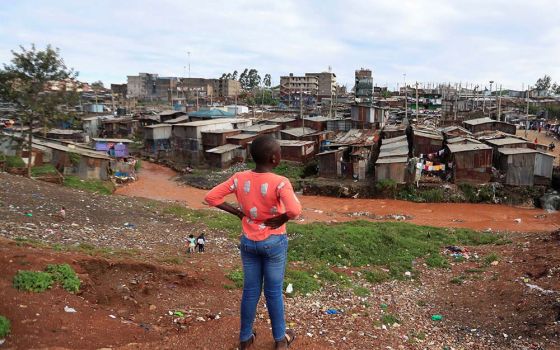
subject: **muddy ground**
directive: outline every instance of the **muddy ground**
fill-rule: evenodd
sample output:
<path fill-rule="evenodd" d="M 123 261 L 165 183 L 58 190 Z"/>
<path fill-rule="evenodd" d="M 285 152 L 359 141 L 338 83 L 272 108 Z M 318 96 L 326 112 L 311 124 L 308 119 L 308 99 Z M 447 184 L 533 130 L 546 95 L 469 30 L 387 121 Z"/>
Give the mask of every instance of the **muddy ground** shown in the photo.
<path fill-rule="evenodd" d="M 233 284 L 224 276 L 240 264 L 235 242 L 220 232 L 207 232 L 209 243 L 207 253 L 188 256 L 183 253 L 184 236 L 206 229 L 203 222 L 186 222 L 164 212 L 165 202 L 118 196 L 100 196 L 0 173 L 0 236 L 0 313 L 12 319 L 12 332 L 2 347 L 9 349 L 53 348 L 82 349 L 117 348 L 130 349 L 181 348 L 198 349 L 234 349 L 236 345 L 240 291 L 226 286 Z M 558 222 L 548 215 L 537 228 L 523 222 L 516 228 L 532 228 L 531 233 L 507 233 L 511 243 L 499 246 L 480 246 L 470 250 L 482 256 L 494 253 L 500 257 L 496 266 L 472 260 L 453 263 L 450 269 L 428 269 L 420 260 L 417 264 L 418 276 L 411 280 L 372 284 L 362 281 L 352 269 L 341 270 L 370 291 L 371 295 L 359 297 L 350 289 L 330 284 L 315 294 L 285 299 L 288 324 L 295 329 L 299 337 L 292 349 L 444 349 L 560 349 L 560 235 L 550 232 Z M 57 287 L 39 294 L 18 291 L 12 287 L 12 277 L 19 269 L 42 270 L 46 264 L 66 262 L 73 266 L 83 282 L 81 293 L 73 295 Z M 256 328 L 259 334 L 255 349 L 273 349 L 265 307 L 260 304 Z M 513 216 L 527 212 L 527 220 L 541 211 L 484 205 Z M 379 320 L 387 312 L 399 319 L 399 324 L 382 328 Z M 499 226 L 510 221 L 498 215 L 494 223 L 491 213 L 480 211 L 481 215 L 499 230 Z M 337 208 L 334 218 L 352 220 L 349 208 Z M 334 220 L 324 211 L 313 217 L 306 215 L 306 220 Z M 56 214 L 61 205 L 67 208 L 67 217 L 62 221 Z M 450 217 L 463 214 L 446 209 L 444 214 Z M 64 306 L 74 307 L 77 313 L 65 313 Z M 442 314 L 443 321 L 432 321 L 433 314 Z M 327 309 L 340 310 L 339 315 L 326 314 Z M 183 317 L 168 315 L 179 310 L 184 313 Z"/>

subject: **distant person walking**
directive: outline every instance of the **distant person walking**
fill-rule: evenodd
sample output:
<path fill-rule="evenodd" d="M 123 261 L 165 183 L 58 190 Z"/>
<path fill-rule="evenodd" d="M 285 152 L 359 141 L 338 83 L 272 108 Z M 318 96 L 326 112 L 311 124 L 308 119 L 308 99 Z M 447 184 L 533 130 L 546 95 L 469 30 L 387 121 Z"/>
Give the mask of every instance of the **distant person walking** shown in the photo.
<path fill-rule="evenodd" d="M 293 330 L 286 329 L 283 296 L 283 285 L 287 256 L 288 242 L 286 232 L 286 222 L 299 216 L 301 212 L 301 206 L 288 179 L 271 172 L 281 161 L 280 145 L 273 137 L 266 135 L 254 139 L 251 148 L 251 155 L 256 164 L 256 169 L 236 173 L 228 180 L 212 189 L 207 195 L 205 199 L 208 204 L 240 217 L 243 234 L 239 244 L 244 275 L 244 282 L 241 306 L 241 322 L 239 340 L 241 350 L 248 349 L 257 337 L 253 327 L 257 306 L 263 287 L 276 349 L 286 349 L 296 339 Z M 224 202 L 224 197 L 234 192 L 241 209 Z"/>

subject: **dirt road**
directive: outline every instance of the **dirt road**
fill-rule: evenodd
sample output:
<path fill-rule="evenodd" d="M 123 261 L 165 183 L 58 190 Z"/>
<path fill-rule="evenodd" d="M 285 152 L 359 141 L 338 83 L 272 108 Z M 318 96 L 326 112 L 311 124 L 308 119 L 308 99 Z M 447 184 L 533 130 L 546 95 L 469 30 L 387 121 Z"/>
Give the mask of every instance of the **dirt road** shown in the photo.
<path fill-rule="evenodd" d="M 552 141 L 556 146 L 554 151 L 548 153 L 555 155 L 554 165 L 559 167 L 560 163 L 560 140 L 556 139 L 551 136 L 547 136 L 545 131 L 540 132 L 533 130 L 529 130 L 527 134 L 527 139 L 532 142 L 533 142 L 536 138 L 539 144 L 549 145 Z M 520 136 L 525 137 L 525 130 L 517 130 L 517 135 Z"/>
<path fill-rule="evenodd" d="M 463 227 L 481 230 L 491 229 L 495 231 L 519 231 L 528 232 L 551 231 L 560 228 L 560 213 L 548 213 L 540 209 L 522 208 L 500 205 L 477 204 L 441 203 L 417 203 L 394 200 L 354 199 L 311 196 L 302 196 L 301 200 L 304 208 L 303 222 L 324 221 L 343 221 L 354 220 L 358 218 L 379 217 L 397 214 L 411 216 L 410 222 L 417 224 L 445 227 Z M 168 168 L 155 164 L 144 162 L 139 181 L 118 189 L 116 193 L 121 195 L 141 197 L 160 200 L 180 201 L 193 208 L 204 208 L 203 200 L 206 191 L 187 186 L 181 185 L 172 179 L 177 174 Z"/>

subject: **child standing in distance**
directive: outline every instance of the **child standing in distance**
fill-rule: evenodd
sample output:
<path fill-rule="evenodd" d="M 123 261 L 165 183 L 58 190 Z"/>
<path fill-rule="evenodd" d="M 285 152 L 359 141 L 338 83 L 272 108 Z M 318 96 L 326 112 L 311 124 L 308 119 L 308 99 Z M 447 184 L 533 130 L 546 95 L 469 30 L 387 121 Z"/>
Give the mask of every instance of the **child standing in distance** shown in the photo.
<path fill-rule="evenodd" d="M 198 248 L 198 252 L 201 253 L 205 251 L 205 238 L 204 233 L 201 233 L 197 238 L 196 245 L 197 243 Z"/>
<path fill-rule="evenodd" d="M 253 327 L 257 306 L 263 286 L 276 349 L 286 349 L 295 338 L 294 330 L 286 330 L 283 297 L 283 283 L 286 264 L 288 244 L 285 222 L 300 216 L 301 206 L 288 179 L 271 172 L 280 162 L 281 157 L 279 144 L 273 137 L 266 135 L 255 139 L 251 146 L 251 155 L 256 164 L 256 169 L 236 173 L 228 180 L 212 189 L 205 198 L 208 204 L 237 216 L 241 219 L 243 234 L 240 241 L 240 250 L 244 275 L 244 284 L 241 305 L 240 349 L 248 349 L 253 343 L 256 336 Z M 232 193 L 236 195 L 240 210 L 224 202 L 224 197 Z"/>
<path fill-rule="evenodd" d="M 194 235 L 190 234 L 187 240 L 188 252 L 190 254 L 194 253 L 195 251 L 195 245 L 196 247 Z"/>

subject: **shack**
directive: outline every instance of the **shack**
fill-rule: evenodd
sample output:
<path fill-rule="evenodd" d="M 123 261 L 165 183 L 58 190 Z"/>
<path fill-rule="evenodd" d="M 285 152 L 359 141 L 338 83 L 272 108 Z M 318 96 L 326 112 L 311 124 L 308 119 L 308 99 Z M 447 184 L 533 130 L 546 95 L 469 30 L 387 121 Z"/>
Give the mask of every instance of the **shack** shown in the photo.
<path fill-rule="evenodd" d="M 201 139 L 202 145 L 204 150 L 208 150 L 220 146 L 224 145 L 228 143 L 227 138 L 241 133 L 241 130 L 237 129 L 220 129 L 216 130 L 210 130 L 201 132 Z"/>
<path fill-rule="evenodd" d="M 205 109 L 201 109 L 197 111 L 188 113 L 191 121 L 213 120 L 214 119 L 235 118 L 236 114 L 234 113 L 215 108 L 207 108 Z"/>
<path fill-rule="evenodd" d="M 399 126 L 393 125 L 388 125 L 383 128 L 383 138 L 392 138 L 405 135 L 406 131 L 406 126 L 402 125 L 397 125 Z"/>
<path fill-rule="evenodd" d="M 504 182 L 509 185 L 520 186 L 534 186 L 535 168 L 535 163 L 537 151 L 526 148 L 504 148 L 498 150 L 499 154 L 497 158 L 497 167 L 505 176 Z"/>
<path fill-rule="evenodd" d="M 225 169 L 229 168 L 233 164 L 244 162 L 246 157 L 246 150 L 241 147 L 241 146 L 229 144 L 225 144 L 208 150 L 205 153 L 206 162 L 207 162 L 209 166 L 216 168 Z"/>
<path fill-rule="evenodd" d="M 318 176 L 326 178 L 335 178 L 343 176 L 342 171 L 342 165 L 344 153 L 348 148 L 346 147 L 342 147 L 337 149 L 323 152 L 316 155 L 318 163 Z"/>
<path fill-rule="evenodd" d="M 341 119 L 331 119 L 327 121 L 327 130 L 337 132 L 341 131 L 345 131 L 345 132 L 351 129 L 352 127 L 352 119 L 350 118 L 345 118 Z"/>
<path fill-rule="evenodd" d="M 62 129 L 51 129 L 47 131 L 46 136 L 47 138 L 55 140 L 64 140 L 69 141 L 80 142 L 84 141 L 84 133 L 82 130 Z"/>
<path fill-rule="evenodd" d="M 293 117 L 289 117 L 285 116 L 287 117 L 279 117 L 271 119 L 265 120 L 264 123 L 267 124 L 273 124 L 280 125 L 281 130 L 298 127 L 301 127 L 302 125 L 301 119 L 297 119 Z"/>
<path fill-rule="evenodd" d="M 118 118 L 110 117 L 112 118 L 107 118 L 102 121 L 102 128 L 101 137 L 108 137 L 125 138 L 135 134 L 139 129 L 140 124 L 139 120 L 136 120 L 131 117 L 126 117 Z"/>
<path fill-rule="evenodd" d="M 159 114 L 159 119 L 161 123 L 164 123 L 171 120 L 176 119 L 183 116 L 186 116 L 186 113 L 182 111 L 171 110 L 167 110 L 160 113 Z"/>
<path fill-rule="evenodd" d="M 50 149 L 52 153 L 51 163 L 56 167 L 58 171 L 64 175 L 73 175 L 85 180 L 91 179 L 102 180 L 107 180 L 109 177 L 110 162 L 112 158 L 102 153 L 77 147 L 71 147 L 51 142 L 40 142 L 40 144 Z"/>
<path fill-rule="evenodd" d="M 227 140 L 228 143 L 241 146 L 245 149 L 247 149 L 249 144 L 250 143 L 259 136 L 258 134 L 242 133 L 241 134 L 233 135 L 228 137 Z"/>
<path fill-rule="evenodd" d="M 452 171 L 452 179 L 454 183 L 486 183 L 490 181 L 492 176 L 492 158 L 493 150 L 490 146 L 479 143 L 454 143 L 446 145 L 449 163 L 451 163 L 451 167 L 447 167 Z"/>
<path fill-rule="evenodd" d="M 514 135 L 516 134 L 516 126 L 512 124 L 496 120 L 486 117 L 480 118 L 463 121 L 464 128 L 474 134 L 499 131 L 509 134 Z"/>
<path fill-rule="evenodd" d="M 92 117 L 90 117 L 82 118 L 82 128 L 85 134 L 89 136 L 91 138 L 96 137 L 99 135 L 100 123 L 100 117 L 96 116 Z"/>
<path fill-rule="evenodd" d="M 448 139 L 460 137 L 468 137 L 472 136 L 472 133 L 468 130 L 460 126 L 454 125 L 450 126 L 448 126 L 440 129 L 440 130 L 445 138 L 446 139 Z"/>
<path fill-rule="evenodd" d="M 360 128 L 364 129 L 369 128 L 379 129 L 384 127 L 385 123 L 389 116 L 389 110 L 386 108 L 381 108 L 376 106 L 360 104 L 353 104 L 351 107 L 351 115 L 352 123 L 354 128 Z"/>
<path fill-rule="evenodd" d="M 284 140 L 301 140 L 303 137 L 314 134 L 318 131 L 315 131 L 317 130 L 306 127 L 297 127 L 299 128 L 295 128 L 285 129 L 281 131 L 281 138 Z"/>
<path fill-rule="evenodd" d="M 164 123 L 171 124 L 175 124 L 184 123 L 189 121 L 189 116 L 185 115 L 181 115 L 181 116 L 171 119 L 165 120 Z"/>
<path fill-rule="evenodd" d="M 413 154 L 418 157 L 422 154 L 427 154 L 436 153 L 442 149 L 443 145 L 443 136 L 438 132 L 431 132 L 426 130 L 416 129 L 413 136 L 413 147 L 414 149 Z"/>
<path fill-rule="evenodd" d="M 549 186 L 551 183 L 555 156 L 549 153 L 543 152 L 537 150 L 535 157 L 534 179 L 535 185 L 544 185 Z"/>
<path fill-rule="evenodd" d="M 378 159 L 375 165 L 375 177 L 376 181 L 387 180 L 392 180 L 398 183 L 407 183 L 407 170 L 408 158 L 405 156 L 398 156 L 396 157 L 390 157 Z"/>
<path fill-rule="evenodd" d="M 156 124 L 152 125 L 144 126 L 144 147 L 146 151 L 152 154 L 156 154 L 162 151 L 169 151 L 171 148 L 171 142 L 172 130 L 173 126 L 169 124 Z"/>
<path fill-rule="evenodd" d="M 322 116 L 315 116 L 311 117 L 304 117 L 303 121 L 304 125 L 305 126 L 318 131 L 322 131 L 327 130 L 327 125 L 330 120 L 332 120 L 332 118 L 330 118 Z"/>
<path fill-rule="evenodd" d="M 93 148 L 97 151 L 101 151 L 111 156 L 119 158 L 122 157 L 129 157 L 129 144 L 134 142 L 130 139 L 108 138 L 93 138 Z"/>
<path fill-rule="evenodd" d="M 243 129 L 243 133 L 260 135 L 269 134 L 275 137 L 275 138 L 279 139 L 281 135 L 280 130 L 281 132 L 281 126 L 277 124 L 257 124 L 250 126 Z"/>
<path fill-rule="evenodd" d="M 284 160 L 296 162 L 300 163 L 304 163 L 310 159 L 314 157 L 315 151 L 315 146 L 314 142 L 310 141 L 283 140 L 277 140 L 281 148 L 282 159 Z M 252 142 L 248 144 L 250 149 Z"/>

